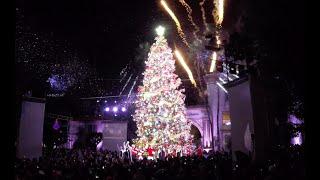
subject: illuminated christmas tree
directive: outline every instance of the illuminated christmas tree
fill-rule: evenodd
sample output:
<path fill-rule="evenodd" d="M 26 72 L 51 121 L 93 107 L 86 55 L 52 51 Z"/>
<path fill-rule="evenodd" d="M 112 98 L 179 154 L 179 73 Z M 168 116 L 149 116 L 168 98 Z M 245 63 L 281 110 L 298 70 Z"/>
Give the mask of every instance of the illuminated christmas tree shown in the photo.
<path fill-rule="evenodd" d="M 146 151 L 152 148 L 156 153 L 163 150 L 167 153 L 175 155 L 178 152 L 182 152 L 184 155 L 191 152 L 192 148 L 192 137 L 190 134 L 191 123 L 186 119 L 186 111 L 184 101 L 185 100 L 184 89 L 178 89 L 181 84 L 181 79 L 174 73 L 175 69 L 175 61 L 173 57 L 172 51 L 169 47 L 167 41 L 163 35 L 164 33 L 164 28 L 160 26 L 156 29 L 158 36 L 155 38 L 156 42 L 151 46 L 147 61 L 145 62 L 146 66 L 144 74 L 143 85 L 138 88 L 138 94 L 136 104 L 136 109 L 133 118 L 137 125 L 137 133 L 138 137 L 134 142 L 137 147 Z"/>

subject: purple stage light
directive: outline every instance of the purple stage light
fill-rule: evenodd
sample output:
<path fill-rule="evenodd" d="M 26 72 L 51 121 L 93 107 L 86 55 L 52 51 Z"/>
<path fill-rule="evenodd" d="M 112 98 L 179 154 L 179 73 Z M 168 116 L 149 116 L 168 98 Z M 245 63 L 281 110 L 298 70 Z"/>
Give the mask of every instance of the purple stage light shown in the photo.
<path fill-rule="evenodd" d="M 295 116 L 293 115 L 289 115 L 289 122 L 291 122 L 293 124 L 302 124 L 302 121 Z"/>
<path fill-rule="evenodd" d="M 297 136 L 292 138 L 291 140 L 291 144 L 294 145 L 301 145 L 302 143 L 302 138 L 301 133 L 297 133 L 299 134 Z"/>
<path fill-rule="evenodd" d="M 125 112 L 127 110 L 125 109 L 127 108 L 123 107 L 121 108 L 122 112 Z"/>
<path fill-rule="evenodd" d="M 296 136 L 292 138 L 291 139 L 291 144 L 294 145 L 301 145 L 303 142 L 303 138 L 301 132 L 298 132 L 297 136 Z M 303 121 L 299 119 L 295 116 L 293 115 L 289 115 L 289 122 L 294 125 L 298 125 L 303 123 Z"/>
<path fill-rule="evenodd" d="M 101 101 L 97 100 L 96 102 L 99 103 Z"/>
<path fill-rule="evenodd" d="M 113 107 L 113 111 L 116 112 L 118 111 L 118 107 Z"/>
<path fill-rule="evenodd" d="M 105 109 L 106 112 L 109 112 L 110 110 L 109 106 L 108 108 L 107 106 Z"/>
<path fill-rule="evenodd" d="M 59 120 L 56 120 L 53 126 L 53 129 L 58 130 L 60 129 L 60 125 L 58 121 Z"/>

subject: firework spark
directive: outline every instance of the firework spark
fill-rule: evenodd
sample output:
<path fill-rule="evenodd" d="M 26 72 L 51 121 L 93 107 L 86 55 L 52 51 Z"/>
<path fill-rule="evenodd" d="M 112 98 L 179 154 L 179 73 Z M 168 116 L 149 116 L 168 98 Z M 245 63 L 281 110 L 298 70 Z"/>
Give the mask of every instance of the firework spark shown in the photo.
<path fill-rule="evenodd" d="M 215 67 L 217 56 L 216 52 L 213 52 L 212 57 L 212 59 L 210 69 L 209 71 L 210 73 L 214 71 L 215 69 Z"/>
<path fill-rule="evenodd" d="M 216 35 L 216 42 L 218 46 L 218 48 L 221 44 L 220 35 Z"/>
<path fill-rule="evenodd" d="M 128 72 L 127 69 L 128 69 L 128 65 L 127 63 L 126 67 L 121 70 L 120 75 L 121 76 L 123 77 L 120 79 L 120 82 L 122 82 L 122 81 L 126 76 Z"/>
<path fill-rule="evenodd" d="M 223 21 L 224 11 L 224 0 L 214 0 L 214 6 L 215 11 L 213 11 L 213 16 L 217 25 L 221 25 Z"/>
<path fill-rule="evenodd" d="M 124 74 L 120 80 L 121 83 L 126 76 L 127 74 L 127 72 L 128 71 L 124 72 Z"/>
<path fill-rule="evenodd" d="M 197 85 L 193 77 L 193 75 L 190 69 L 184 60 L 181 54 L 177 48 L 176 48 L 174 52 L 177 58 L 187 73 L 190 80 L 192 84 L 196 87 L 197 87 Z"/>
<path fill-rule="evenodd" d="M 127 99 L 129 99 L 131 95 L 133 89 L 136 84 L 137 81 L 139 76 L 138 75 L 135 79 L 134 83 L 133 83 L 132 87 L 131 87 L 127 97 Z"/>
<path fill-rule="evenodd" d="M 119 95 L 119 96 L 122 95 L 122 94 L 129 82 L 131 80 L 132 74 L 131 74 L 123 87 Z"/>
<path fill-rule="evenodd" d="M 205 2 L 205 0 L 203 0 L 199 2 L 200 7 L 201 9 L 203 22 L 205 27 L 206 31 L 209 31 L 208 25 L 206 20 L 205 11 L 204 7 L 203 6 Z"/>
<path fill-rule="evenodd" d="M 197 34 L 200 30 L 199 28 L 195 23 L 192 16 L 192 8 L 183 0 L 179 0 L 179 1 L 185 8 L 188 14 L 188 19 L 193 26 L 194 26 L 195 30 L 193 33 L 193 34 L 195 38 L 195 39 L 199 41 L 199 39 L 197 35 Z"/>
<path fill-rule="evenodd" d="M 99 77 L 96 73 L 95 69 L 89 65 L 88 61 L 78 54 L 75 50 L 70 47 L 66 41 L 60 41 L 52 39 L 49 35 L 42 33 L 29 31 L 23 24 L 19 24 L 22 18 L 18 16 L 15 44 L 15 64 L 18 69 L 16 72 L 18 85 L 17 87 L 18 91 L 24 91 L 30 87 L 27 86 L 32 86 L 32 83 L 25 84 L 19 82 L 28 82 L 37 81 L 38 83 L 37 88 L 41 89 L 42 92 L 48 96 L 55 97 L 59 94 L 59 96 L 68 95 L 69 94 L 83 96 L 81 95 L 100 94 L 104 94 L 109 90 L 102 86 L 106 83 L 100 82 Z"/>
<path fill-rule="evenodd" d="M 174 21 L 176 25 L 178 32 L 178 33 L 182 40 L 185 45 L 189 48 L 190 48 L 189 44 L 186 40 L 185 34 L 184 33 L 181 27 L 181 25 L 179 21 L 173 12 L 169 7 L 165 1 L 163 0 L 159 1 L 161 2 L 161 4 L 171 17 Z"/>

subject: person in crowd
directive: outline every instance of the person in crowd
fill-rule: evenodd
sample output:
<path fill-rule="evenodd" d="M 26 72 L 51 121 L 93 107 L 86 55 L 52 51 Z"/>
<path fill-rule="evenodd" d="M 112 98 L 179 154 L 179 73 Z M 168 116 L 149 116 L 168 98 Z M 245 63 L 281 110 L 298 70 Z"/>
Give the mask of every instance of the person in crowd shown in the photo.
<path fill-rule="evenodd" d="M 216 152 L 210 151 L 206 154 L 206 158 L 198 153 L 198 150 L 189 156 L 173 156 L 170 154 L 164 158 L 164 150 L 157 160 L 146 159 L 146 157 L 141 160 L 137 158 L 133 157 L 132 162 L 129 156 L 122 157 L 116 152 L 104 150 L 80 149 L 82 150 L 57 148 L 50 152 L 44 153 L 44 156 L 38 159 L 31 159 L 24 158 L 15 160 L 15 169 L 16 179 L 22 180 L 27 179 L 61 179 L 65 180 L 70 179 L 78 179 L 129 180 L 138 179 L 144 180 L 179 179 L 214 179 L 230 180 L 237 179 L 254 179 L 258 180 L 277 179 L 301 179 L 305 178 L 303 150 L 298 147 L 292 147 L 289 153 L 284 152 L 275 154 L 273 159 L 269 160 L 263 164 L 258 164 L 239 153 L 239 158 L 233 161 L 230 153 L 224 152 Z"/>

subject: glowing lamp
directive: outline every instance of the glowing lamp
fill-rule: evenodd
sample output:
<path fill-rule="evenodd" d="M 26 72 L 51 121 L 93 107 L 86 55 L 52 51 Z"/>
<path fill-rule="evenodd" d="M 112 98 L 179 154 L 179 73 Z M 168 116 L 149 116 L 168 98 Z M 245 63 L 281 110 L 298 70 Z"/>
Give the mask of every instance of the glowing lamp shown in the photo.
<path fill-rule="evenodd" d="M 58 130 L 60 129 L 60 125 L 58 121 L 59 120 L 56 120 L 53 126 L 53 129 Z"/>
<path fill-rule="evenodd" d="M 110 110 L 109 106 L 108 108 L 107 106 L 105 109 L 106 112 L 109 112 Z"/>
<path fill-rule="evenodd" d="M 127 110 L 125 109 L 127 108 L 123 107 L 121 108 L 122 112 L 125 112 Z"/>
<path fill-rule="evenodd" d="M 118 111 L 118 107 L 113 107 L 113 111 L 116 112 Z"/>

